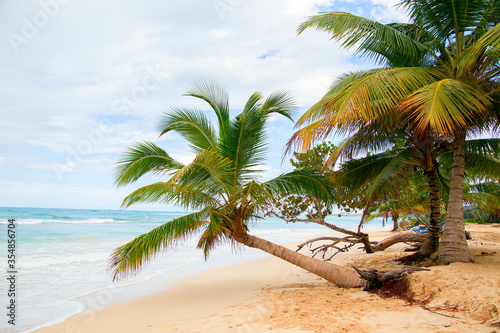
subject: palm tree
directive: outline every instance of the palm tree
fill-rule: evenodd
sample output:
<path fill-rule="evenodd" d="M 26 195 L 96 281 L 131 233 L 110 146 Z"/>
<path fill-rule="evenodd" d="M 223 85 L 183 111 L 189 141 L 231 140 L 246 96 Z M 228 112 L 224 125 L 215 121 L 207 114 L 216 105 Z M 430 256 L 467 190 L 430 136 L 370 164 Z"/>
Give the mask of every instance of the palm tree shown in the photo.
<path fill-rule="evenodd" d="M 416 209 L 412 211 L 412 207 L 427 206 L 430 211 L 427 236 L 419 250 L 408 262 L 419 261 L 438 250 L 440 236 L 441 208 L 441 194 L 449 190 L 449 176 L 453 159 L 453 153 L 451 143 L 441 138 L 435 137 L 431 145 L 429 140 L 420 143 L 416 142 L 414 137 L 408 135 L 403 131 L 399 131 L 399 139 L 385 135 L 374 135 L 362 136 L 359 132 L 344 141 L 332 155 L 329 163 L 335 163 L 335 158 L 344 155 L 351 156 L 369 147 L 373 148 L 382 147 L 391 142 L 396 144 L 390 149 L 361 158 L 351 159 L 340 166 L 341 180 L 344 186 L 349 186 L 353 192 L 369 183 L 369 189 L 366 193 L 367 206 L 381 199 L 384 204 L 384 197 L 389 197 L 389 203 L 397 203 L 378 211 L 385 212 L 390 211 L 393 215 L 399 213 L 393 208 L 405 208 L 413 214 L 420 214 Z M 474 181 L 500 178 L 500 162 L 498 158 L 500 151 L 500 139 L 474 139 L 466 141 L 465 160 L 465 168 L 467 179 Z M 427 179 L 427 186 L 421 178 L 425 175 Z M 428 195 L 422 195 L 426 190 Z M 397 130 L 393 129 L 393 136 Z"/>
<path fill-rule="evenodd" d="M 309 195 L 328 201 L 330 194 L 330 184 L 326 177 L 317 172 L 306 170 L 289 172 L 271 180 L 260 182 L 254 179 L 264 158 L 266 143 L 265 127 L 266 121 L 272 114 L 279 114 L 290 119 L 293 108 L 293 101 L 287 93 L 274 93 L 266 99 L 258 92 L 253 93 L 237 117 L 230 119 L 227 93 L 218 85 L 206 82 L 197 82 L 186 95 L 206 101 L 215 114 L 217 122 L 215 127 L 203 112 L 188 108 L 175 108 L 166 113 L 160 125 L 161 135 L 174 131 L 188 141 L 196 156 L 193 162 L 185 165 L 175 160 L 163 149 L 151 142 L 139 143 L 129 149 L 118 163 L 116 182 L 119 186 L 135 182 L 142 176 L 149 173 L 167 176 L 167 180 L 139 188 L 124 199 L 123 206 L 128 207 L 136 203 L 173 203 L 193 212 L 172 220 L 138 237 L 116 249 L 110 259 L 110 267 L 116 279 L 137 271 L 145 263 L 162 251 L 179 241 L 191 236 L 199 237 L 197 247 L 203 250 L 206 259 L 214 247 L 225 242 L 237 243 L 262 250 L 307 270 L 343 287 L 358 287 L 363 285 L 363 281 L 353 269 L 335 265 L 300 254 L 281 246 L 249 234 L 249 227 L 263 211 L 284 193 Z"/>
<path fill-rule="evenodd" d="M 353 191 L 370 182 L 369 189 L 366 193 L 366 202 L 369 206 L 374 202 L 380 201 L 389 203 L 385 210 L 391 212 L 393 219 L 399 215 L 400 211 L 412 214 L 419 215 L 422 211 L 419 207 L 426 207 L 430 210 L 429 221 L 429 231 L 421 247 L 412 260 L 420 261 L 438 250 L 440 233 L 440 189 L 447 186 L 438 167 L 439 154 L 450 145 L 437 139 L 432 145 L 429 140 L 417 142 L 413 138 L 406 135 L 404 130 L 393 130 L 393 135 L 398 135 L 399 139 L 386 135 L 372 135 L 364 136 L 359 132 L 347 139 L 332 156 L 330 163 L 335 163 L 335 157 L 342 155 L 351 155 L 367 148 L 367 141 L 370 141 L 368 147 L 374 148 L 383 147 L 391 143 L 396 144 L 390 149 L 364 157 L 350 160 L 342 164 L 340 168 L 342 182 Z"/>
<path fill-rule="evenodd" d="M 464 232 L 463 203 L 464 156 L 466 135 L 493 127 L 498 129 L 500 122 L 498 110 L 500 98 L 499 94 L 500 24 L 500 5 L 499 1 L 479 0 L 405 0 L 400 3 L 410 13 L 411 23 L 384 24 L 365 18 L 345 13 L 323 13 L 310 18 L 299 27 L 299 33 L 310 27 L 329 32 L 334 40 L 342 40 L 344 47 L 358 46 L 358 52 L 381 63 L 384 67 L 351 74 L 341 80 L 316 104 L 299 119 L 297 125 L 307 125 L 295 133 L 288 146 L 307 149 L 314 140 L 324 138 L 334 130 L 341 135 L 377 123 L 377 130 L 383 131 L 399 121 L 407 122 L 410 132 L 419 137 L 439 135 L 450 138 L 454 147 L 454 154 L 447 213 L 438 259 L 443 263 L 454 262 L 469 262 L 470 258 Z"/>

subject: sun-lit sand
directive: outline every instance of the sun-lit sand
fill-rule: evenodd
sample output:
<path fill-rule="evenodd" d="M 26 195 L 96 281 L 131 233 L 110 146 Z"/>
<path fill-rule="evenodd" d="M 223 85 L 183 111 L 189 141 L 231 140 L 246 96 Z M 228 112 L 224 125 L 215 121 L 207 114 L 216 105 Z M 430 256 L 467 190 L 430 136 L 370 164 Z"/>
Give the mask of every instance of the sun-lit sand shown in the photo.
<path fill-rule="evenodd" d="M 357 289 L 342 289 L 301 269 L 276 258 L 270 258 L 207 272 L 182 280 L 167 290 L 132 301 L 96 311 L 86 311 L 63 322 L 37 331 L 41 333 L 52 332 L 94 333 L 99 332 L 266 332 L 271 330 L 275 332 L 489 332 L 500 332 L 500 225 L 466 225 L 471 233 L 473 238 L 469 244 L 474 263 L 431 267 L 431 271 L 418 272 L 411 275 L 412 290 L 420 304 L 408 305 L 405 301 L 397 299 L 384 299 Z M 368 255 L 357 249 L 334 256 L 333 263 L 366 269 L 375 268 L 383 271 L 402 267 L 390 259 L 400 256 L 406 244 L 398 244 L 385 251 Z M 390 232 L 378 230 L 370 233 L 371 240 L 379 240 L 388 236 Z M 290 248 L 295 249 L 295 244 L 289 244 Z"/>

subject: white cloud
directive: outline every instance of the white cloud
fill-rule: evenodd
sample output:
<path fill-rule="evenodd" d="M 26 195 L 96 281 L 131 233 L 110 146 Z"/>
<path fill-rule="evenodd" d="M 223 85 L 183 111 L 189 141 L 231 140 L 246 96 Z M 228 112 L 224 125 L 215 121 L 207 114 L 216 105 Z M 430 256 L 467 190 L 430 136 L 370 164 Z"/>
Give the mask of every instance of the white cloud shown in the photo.
<path fill-rule="evenodd" d="M 186 165 L 194 161 L 196 154 L 189 152 L 172 152 L 174 153 L 170 153 L 170 156 L 177 161 L 182 163 Z"/>
<path fill-rule="evenodd" d="M 409 18 L 405 10 L 397 5 L 401 2 L 398 0 L 369 0 L 375 5 L 377 5 L 377 7 L 371 9 L 370 15 L 371 14 L 375 20 L 383 22 L 408 22 Z"/>
<path fill-rule="evenodd" d="M 70 177 L 80 182 L 71 185 L 100 187 L 103 179 L 113 179 L 108 167 L 125 148 L 136 141 L 147 140 L 158 142 L 181 161 L 189 162 L 193 157 L 184 141 L 172 134 L 157 139 L 156 124 L 162 113 L 172 106 L 205 106 L 200 102 L 182 95 L 193 80 L 203 78 L 218 80 L 229 92 L 231 107 L 236 110 L 242 107 L 253 91 L 260 91 L 266 96 L 277 90 L 291 91 L 301 108 L 308 107 L 323 95 L 334 78 L 341 73 L 360 69 L 352 60 L 352 52 L 343 50 L 326 33 L 309 30 L 297 37 L 296 29 L 299 24 L 322 8 L 328 8 L 337 3 L 331 0 L 221 1 L 157 1 L 153 0 L 67 1 L 53 0 L 60 7 L 47 9 L 37 0 L 3 2 L 0 14 L 0 36 L 21 36 L 22 42 L 15 44 L 11 38 L 4 39 L 4 47 L 0 48 L 0 112 L 1 118 L 0 143 L 2 168 L 17 166 L 16 170 L 8 169 L 7 177 L 21 178 L 23 172 L 34 177 L 55 178 L 47 174 L 54 163 L 65 164 L 71 152 L 77 152 L 82 160 Z M 273 120 L 268 132 L 274 155 L 293 131 L 291 122 Z M 374 14 L 382 17 L 396 17 L 388 1 L 372 0 L 378 6 Z M 68 201 L 66 184 L 53 183 L 52 195 Z M 277 174 L 282 159 L 273 155 L 268 164 L 268 174 Z M 44 12 L 49 16 L 47 22 L 36 21 Z M 221 2 L 227 5 L 223 11 L 213 5 Z M 99 180 L 81 176 L 99 173 Z M 111 125 L 112 131 L 101 130 L 103 125 Z M 116 197 L 116 192 L 105 192 Z M 30 34 L 30 25 L 35 25 Z"/>

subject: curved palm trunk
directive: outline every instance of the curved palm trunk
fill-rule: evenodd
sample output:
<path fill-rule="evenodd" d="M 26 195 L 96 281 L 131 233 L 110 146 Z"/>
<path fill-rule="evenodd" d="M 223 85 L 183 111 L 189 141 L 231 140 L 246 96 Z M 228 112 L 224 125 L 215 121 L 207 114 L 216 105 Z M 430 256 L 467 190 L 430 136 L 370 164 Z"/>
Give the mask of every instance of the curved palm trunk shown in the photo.
<path fill-rule="evenodd" d="M 453 143 L 454 148 L 452 170 L 450 185 L 449 201 L 447 211 L 446 220 L 443 229 L 443 235 L 440 242 L 438 254 L 438 261 L 445 264 L 455 262 L 470 262 L 471 260 L 465 236 L 465 228 L 463 206 L 463 188 L 465 157 L 465 133 L 456 133 L 455 139 Z"/>
<path fill-rule="evenodd" d="M 364 286 L 364 280 L 362 280 L 357 272 L 353 269 L 336 265 L 331 263 L 312 258 L 293 251 L 283 246 L 275 244 L 269 241 L 247 234 L 245 235 L 234 239 L 238 242 L 250 247 L 262 250 L 270 254 L 302 268 L 327 280 L 341 287 L 350 288 Z"/>

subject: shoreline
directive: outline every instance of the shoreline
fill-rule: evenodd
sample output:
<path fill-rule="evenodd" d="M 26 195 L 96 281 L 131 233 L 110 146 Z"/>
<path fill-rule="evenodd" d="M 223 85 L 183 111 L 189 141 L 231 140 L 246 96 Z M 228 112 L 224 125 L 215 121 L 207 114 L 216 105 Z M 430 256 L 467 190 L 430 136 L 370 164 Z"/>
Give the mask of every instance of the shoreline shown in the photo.
<path fill-rule="evenodd" d="M 119 286 L 96 291 L 88 295 L 71 299 L 82 305 L 83 310 L 62 320 L 55 320 L 49 323 L 24 331 L 37 333 L 56 332 L 87 332 L 86 328 L 80 331 L 79 327 L 84 326 L 98 313 L 104 313 L 113 308 L 144 300 L 150 297 L 154 299 L 157 294 L 166 293 L 170 290 L 174 290 L 176 294 L 190 288 L 191 284 L 196 285 L 199 280 L 217 280 L 220 275 L 234 276 L 235 281 L 245 281 L 246 273 L 241 275 L 239 271 L 262 271 L 260 275 L 251 274 L 251 280 L 246 281 L 246 287 L 254 285 L 249 289 L 235 288 L 238 292 L 237 300 L 245 299 L 249 296 L 258 294 L 264 287 L 284 285 L 288 283 L 314 283 L 318 281 L 327 281 L 280 259 L 271 256 L 257 249 L 245 248 L 241 251 L 251 251 L 256 253 L 250 255 L 251 257 L 260 256 L 265 258 L 253 259 L 248 260 L 244 258 L 242 263 L 236 262 L 241 259 L 239 251 L 230 254 L 229 264 L 214 263 L 215 268 L 197 268 L 193 274 L 193 269 L 189 269 L 174 280 L 168 279 L 168 270 L 145 281 L 134 283 L 130 285 Z M 282 245 L 292 249 L 305 240 L 323 236 L 338 236 L 342 234 L 335 232 L 328 232 L 302 238 Z M 390 226 L 364 229 L 370 231 L 372 235 L 382 234 L 386 235 L 390 233 Z M 337 254 L 334 258 L 352 257 L 364 252 L 357 249 L 351 249 L 350 252 Z M 93 325 L 89 332 L 96 332 Z M 308 250 L 304 248 L 301 252 L 307 254 Z M 205 264 L 200 262 L 195 264 Z M 123 328 L 125 333 L 127 328 Z"/>
<path fill-rule="evenodd" d="M 202 251 L 196 250 L 196 238 L 191 238 L 172 247 L 149 265 L 145 265 L 139 275 L 111 283 L 110 275 L 106 268 L 106 261 L 113 249 L 138 235 L 150 230 L 167 219 L 177 217 L 170 213 L 152 214 L 139 214 L 132 212 L 109 213 L 105 211 L 88 212 L 84 217 L 82 211 L 45 209 L 39 210 L 18 212 L 19 233 L 26 237 L 22 251 L 23 257 L 21 269 L 24 277 L 20 286 L 24 291 L 19 296 L 20 311 L 25 314 L 13 329 L 0 325 L 4 329 L 10 332 L 28 332 L 63 320 L 80 311 L 82 297 L 102 290 L 140 283 L 142 287 L 132 296 L 126 299 L 138 298 L 167 288 L 170 283 L 188 276 L 204 271 L 265 257 L 267 254 L 259 250 L 247 248 L 243 251 L 233 251 L 230 243 L 223 244 L 215 249 L 205 264 Z M 328 232 L 325 227 L 309 223 L 286 223 L 276 218 L 267 218 L 252 226 L 252 234 L 279 244 Z M 99 308 L 109 307 L 129 293 L 125 291 L 119 295 L 99 296 L 106 301 L 98 301 Z M 333 217 L 331 222 L 338 223 L 343 227 L 349 228 L 358 223 L 357 218 Z M 368 226 L 372 228 L 381 225 L 380 220 Z"/>
<path fill-rule="evenodd" d="M 487 326 L 500 320 L 499 310 L 494 304 L 500 304 L 500 278 L 497 273 L 500 267 L 500 227 L 466 225 L 476 239 L 468 243 L 476 263 L 432 267 L 430 272 L 418 272 L 410 275 L 418 299 L 425 296 L 427 291 L 435 294 L 429 304 L 436 314 L 416 305 L 409 307 L 400 299 L 384 299 L 357 289 L 343 289 L 280 259 L 272 257 L 216 269 L 185 278 L 174 283 L 166 289 L 153 294 L 95 311 L 86 311 L 57 324 L 34 331 L 38 333 L 73 332 L 118 332 L 122 333 L 149 332 L 257 332 L 271 330 L 278 332 L 399 332 L 492 332 L 495 328 Z M 369 255 L 356 248 L 334 257 L 333 262 L 342 265 L 355 265 L 363 269 L 374 267 L 381 270 L 389 270 L 399 266 L 391 260 L 400 255 L 406 244 L 398 244 L 385 251 Z M 379 240 L 391 232 L 371 229 L 370 239 Z M 458 310 L 445 310 L 448 304 L 453 304 Z M 298 242 L 286 244 L 293 248 Z M 473 274 L 481 274 L 481 279 Z M 470 281 L 460 285 L 460 281 Z"/>

